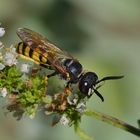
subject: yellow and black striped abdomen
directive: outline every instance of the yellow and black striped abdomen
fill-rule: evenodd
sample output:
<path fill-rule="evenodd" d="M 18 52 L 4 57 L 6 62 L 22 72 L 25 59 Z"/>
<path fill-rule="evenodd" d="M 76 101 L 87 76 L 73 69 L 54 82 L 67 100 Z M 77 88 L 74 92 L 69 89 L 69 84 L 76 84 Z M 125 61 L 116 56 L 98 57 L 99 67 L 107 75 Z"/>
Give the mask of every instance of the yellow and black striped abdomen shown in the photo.
<path fill-rule="evenodd" d="M 31 49 L 29 46 L 22 42 L 18 43 L 16 46 L 16 50 L 18 54 L 25 56 L 28 58 L 30 58 L 36 62 L 39 63 L 43 64 L 47 64 L 47 53 L 45 53 L 45 57 L 40 54 L 40 53 L 36 51 Z"/>

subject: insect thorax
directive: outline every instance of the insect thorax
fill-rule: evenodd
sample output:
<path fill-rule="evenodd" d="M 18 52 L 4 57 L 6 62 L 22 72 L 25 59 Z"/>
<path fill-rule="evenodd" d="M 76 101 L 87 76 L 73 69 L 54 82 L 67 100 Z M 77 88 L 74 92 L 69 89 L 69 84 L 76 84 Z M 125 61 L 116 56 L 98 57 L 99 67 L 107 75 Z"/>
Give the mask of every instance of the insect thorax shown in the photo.
<path fill-rule="evenodd" d="M 81 75 L 82 71 L 82 65 L 76 60 L 70 59 L 66 59 L 64 62 L 64 66 L 66 67 L 66 71 L 69 73 L 70 81 L 73 83 L 77 83 L 80 75 Z"/>

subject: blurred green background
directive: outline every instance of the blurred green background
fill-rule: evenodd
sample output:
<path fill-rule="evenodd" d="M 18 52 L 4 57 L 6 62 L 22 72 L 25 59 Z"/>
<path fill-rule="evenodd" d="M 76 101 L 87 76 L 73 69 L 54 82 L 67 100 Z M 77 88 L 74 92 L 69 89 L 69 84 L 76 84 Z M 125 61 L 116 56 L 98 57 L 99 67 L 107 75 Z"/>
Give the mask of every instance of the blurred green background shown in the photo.
<path fill-rule="evenodd" d="M 125 78 L 119 81 L 106 82 L 104 86 L 100 90 L 105 99 L 105 103 L 101 103 L 98 97 L 93 95 L 88 104 L 89 107 L 116 117 L 129 123 L 137 126 L 137 119 L 140 119 L 140 112 L 139 108 L 140 104 L 140 32 L 140 0 L 75 0 L 8 0 L 0 0 L 0 21 L 6 30 L 6 34 L 1 40 L 5 45 L 9 46 L 18 42 L 19 40 L 15 32 L 18 27 L 26 27 L 36 31 L 46 36 L 50 40 L 65 50 L 69 52 L 80 61 L 87 70 L 94 71 L 101 77 L 109 75 L 125 75 Z M 17 122 L 11 115 L 5 116 L 1 105 L 0 116 L 0 139 L 5 140 L 81 140 L 75 133 L 73 127 L 70 128 L 66 126 L 58 125 L 55 127 L 50 127 L 50 118 L 48 118 L 41 112 L 32 120 L 26 117 L 24 117 L 21 121 Z M 111 126 L 105 123 L 85 117 L 83 116 L 81 126 L 89 135 L 97 140 L 105 139 L 106 140 L 138 140 L 138 137 Z M 5 102 L 1 100 L 0 103 Z"/>

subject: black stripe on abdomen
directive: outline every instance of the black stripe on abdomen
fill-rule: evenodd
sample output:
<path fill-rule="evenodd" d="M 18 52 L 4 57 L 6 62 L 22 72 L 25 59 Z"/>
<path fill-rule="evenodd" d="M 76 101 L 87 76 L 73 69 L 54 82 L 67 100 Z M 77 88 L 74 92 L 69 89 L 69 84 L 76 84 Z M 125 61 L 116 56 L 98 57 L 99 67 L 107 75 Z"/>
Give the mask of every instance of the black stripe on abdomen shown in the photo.
<path fill-rule="evenodd" d="M 31 48 L 29 51 L 29 57 L 32 58 L 33 54 L 33 50 Z"/>
<path fill-rule="evenodd" d="M 26 52 L 25 51 L 27 46 L 24 42 L 22 45 L 22 54 L 25 55 L 27 54 L 25 54 Z"/>
<path fill-rule="evenodd" d="M 42 62 L 42 56 L 40 54 L 39 57 L 40 62 Z"/>
<path fill-rule="evenodd" d="M 20 49 L 21 46 L 22 48 L 22 42 L 19 42 L 16 46 L 16 52 L 19 53 L 21 52 L 19 51 Z"/>

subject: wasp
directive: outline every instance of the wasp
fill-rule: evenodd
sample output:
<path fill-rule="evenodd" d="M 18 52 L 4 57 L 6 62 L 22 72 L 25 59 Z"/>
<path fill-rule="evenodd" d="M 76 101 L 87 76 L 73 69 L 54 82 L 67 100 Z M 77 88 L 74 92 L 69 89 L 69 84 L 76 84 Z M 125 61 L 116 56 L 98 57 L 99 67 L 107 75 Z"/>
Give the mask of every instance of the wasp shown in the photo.
<path fill-rule="evenodd" d="M 100 87 L 99 83 L 109 80 L 114 80 L 123 78 L 123 76 L 111 76 L 103 77 L 103 78 L 99 80 L 97 74 L 94 72 L 88 72 L 90 71 L 84 72 L 83 67 L 80 62 L 68 53 L 55 45 L 38 33 L 26 28 L 18 28 L 17 30 L 17 34 L 22 41 L 20 42 L 16 45 L 16 52 L 26 57 L 30 58 L 37 63 L 46 68 L 53 70 L 53 73 L 49 74 L 48 78 L 52 76 L 58 75 L 63 79 L 67 81 L 66 87 L 70 87 L 73 84 L 77 84 L 79 88 L 80 91 L 84 96 L 89 98 L 94 92 L 103 102 L 104 100 L 103 96 L 99 93 L 97 89 Z"/>

